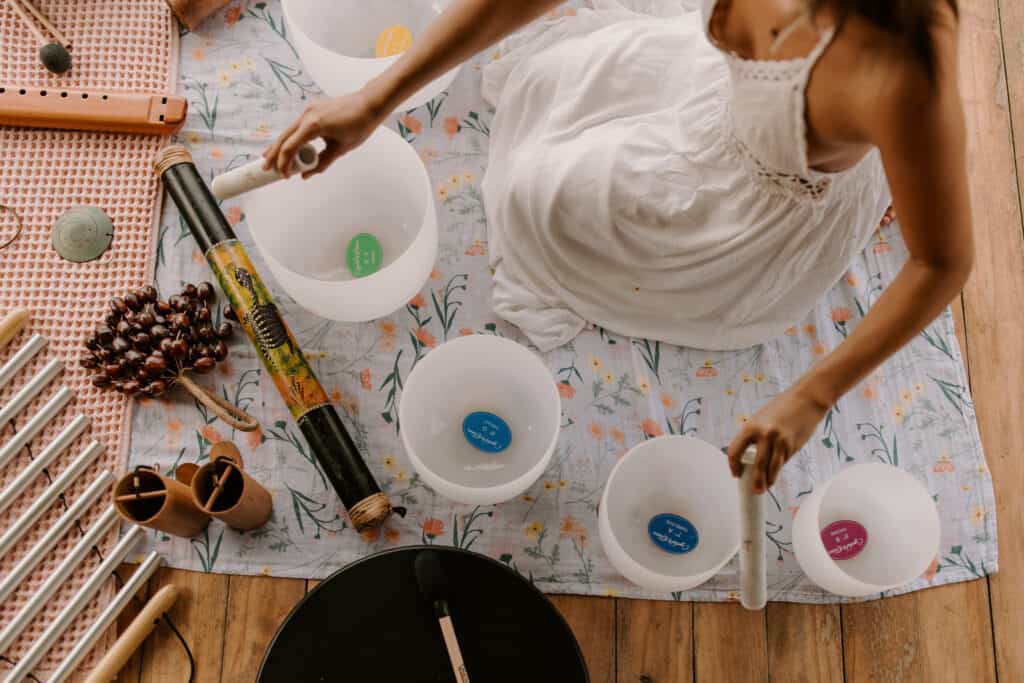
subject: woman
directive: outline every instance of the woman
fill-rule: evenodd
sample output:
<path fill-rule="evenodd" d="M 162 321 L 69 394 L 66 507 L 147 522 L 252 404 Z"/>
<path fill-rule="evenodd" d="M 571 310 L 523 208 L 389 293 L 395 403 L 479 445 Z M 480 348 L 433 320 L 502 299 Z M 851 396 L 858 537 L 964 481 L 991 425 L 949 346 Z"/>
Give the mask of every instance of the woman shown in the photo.
<path fill-rule="evenodd" d="M 495 105 L 489 169 L 482 185 L 487 213 L 496 312 L 519 326 L 542 350 L 569 341 L 589 322 L 622 334 L 711 349 L 738 348 L 769 340 L 803 317 L 863 249 L 890 201 L 897 211 L 910 257 L 901 272 L 846 341 L 752 417 L 727 450 L 734 476 L 741 472 L 740 457 L 749 445 L 757 446 L 755 489 L 761 493 L 774 482 L 783 464 L 803 446 L 832 404 L 933 320 L 962 288 L 973 265 L 973 243 L 966 176 L 964 119 L 957 83 L 957 17 L 954 0 L 706 0 L 699 11 L 680 6 L 685 0 L 594 0 L 596 9 L 532 26 L 503 45 L 501 58 L 484 68 L 484 95 Z M 429 81 L 559 4 L 558 0 L 454 0 L 447 11 L 392 68 L 357 93 L 312 105 L 266 152 L 266 163 L 286 172 L 298 145 L 320 135 L 328 145 L 314 174 L 363 141 L 398 104 Z"/>

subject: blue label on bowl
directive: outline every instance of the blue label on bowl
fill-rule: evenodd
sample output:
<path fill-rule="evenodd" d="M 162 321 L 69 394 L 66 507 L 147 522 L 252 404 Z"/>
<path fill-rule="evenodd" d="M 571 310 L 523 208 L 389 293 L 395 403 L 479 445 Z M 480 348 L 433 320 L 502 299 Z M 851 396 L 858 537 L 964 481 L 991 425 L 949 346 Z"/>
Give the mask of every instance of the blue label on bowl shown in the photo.
<path fill-rule="evenodd" d="M 649 522 L 648 527 L 649 536 L 656 546 L 669 553 L 676 554 L 686 554 L 695 549 L 699 541 L 699 535 L 693 524 L 683 517 L 669 513 L 655 515 Z"/>
<path fill-rule="evenodd" d="M 471 413 L 464 419 L 462 427 L 464 435 L 468 442 L 479 450 L 490 453 L 498 453 L 507 449 L 510 444 L 512 437 L 511 431 L 507 423 L 501 418 L 491 413 L 481 411 Z"/>

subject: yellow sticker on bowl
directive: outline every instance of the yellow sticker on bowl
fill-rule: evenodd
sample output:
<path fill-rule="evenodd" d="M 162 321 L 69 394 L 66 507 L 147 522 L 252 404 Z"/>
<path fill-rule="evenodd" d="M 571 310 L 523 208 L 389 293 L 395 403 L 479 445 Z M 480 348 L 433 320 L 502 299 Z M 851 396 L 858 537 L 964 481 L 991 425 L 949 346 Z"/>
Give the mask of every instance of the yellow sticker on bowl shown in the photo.
<path fill-rule="evenodd" d="M 376 58 L 383 58 L 397 55 L 402 53 L 411 47 L 413 40 L 410 30 L 404 26 L 400 25 L 396 25 L 387 28 L 381 33 L 376 42 Z"/>

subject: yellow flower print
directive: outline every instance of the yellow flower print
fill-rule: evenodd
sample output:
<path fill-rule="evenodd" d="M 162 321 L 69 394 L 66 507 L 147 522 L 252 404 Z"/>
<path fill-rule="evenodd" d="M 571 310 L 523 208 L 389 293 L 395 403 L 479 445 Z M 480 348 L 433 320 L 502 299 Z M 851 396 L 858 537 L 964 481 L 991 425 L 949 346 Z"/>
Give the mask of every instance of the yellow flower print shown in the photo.
<path fill-rule="evenodd" d="M 900 393 L 900 397 L 903 402 L 908 403 L 912 402 L 913 398 L 913 395 L 909 389 L 903 389 Z"/>
<path fill-rule="evenodd" d="M 738 426 L 742 426 L 748 423 L 750 419 L 750 415 L 742 414 L 736 417 L 736 421 Z"/>
<path fill-rule="evenodd" d="M 530 503 L 534 501 L 535 500 L 533 496 L 527 494 L 522 496 L 522 500 L 525 502 Z"/>
<path fill-rule="evenodd" d="M 408 477 L 407 472 L 403 469 L 399 469 L 395 476 L 397 481 L 406 481 Z"/>
<path fill-rule="evenodd" d="M 923 393 L 925 388 L 923 384 L 921 383 L 915 383 L 913 386 L 913 390 L 915 394 L 919 394 Z"/>
<path fill-rule="evenodd" d="M 986 515 L 985 507 L 979 506 L 972 509 L 969 519 L 974 526 L 980 526 L 985 521 Z"/>
<path fill-rule="evenodd" d="M 382 461 L 384 467 L 389 470 L 393 469 L 395 465 L 395 459 L 390 455 L 384 457 Z"/>
<path fill-rule="evenodd" d="M 590 358 L 590 364 L 594 371 L 596 372 L 602 369 L 603 365 L 601 359 L 595 356 Z"/>
<path fill-rule="evenodd" d="M 726 395 L 731 396 L 735 395 L 735 390 L 731 389 L 732 388 L 727 388 L 725 391 Z"/>
<path fill-rule="evenodd" d="M 605 597 L 609 597 L 613 598 L 618 597 L 619 594 L 617 590 L 613 589 L 606 589 L 604 593 Z"/>
<path fill-rule="evenodd" d="M 240 71 L 242 67 L 241 63 L 237 62 L 231 62 L 230 65 L 230 69 L 235 72 Z"/>
<path fill-rule="evenodd" d="M 605 383 L 607 384 L 611 384 L 614 382 L 615 378 L 613 373 L 611 372 L 606 372 L 603 378 Z"/>
<path fill-rule="evenodd" d="M 231 77 L 229 73 L 225 72 L 219 74 L 218 79 L 222 85 L 226 86 L 230 85 L 231 81 Z"/>
<path fill-rule="evenodd" d="M 261 574 L 264 576 L 270 576 L 272 575 L 272 571 L 271 567 L 267 566 L 263 566 L 261 570 Z"/>
<path fill-rule="evenodd" d="M 755 378 L 757 382 L 764 382 L 765 380 L 765 375 L 762 373 L 757 373 L 756 377 Z"/>
<path fill-rule="evenodd" d="M 449 188 L 443 183 L 437 186 L 437 194 L 438 198 L 442 201 L 446 201 L 449 196 Z"/>
<path fill-rule="evenodd" d="M 898 404 L 892 409 L 892 414 L 895 419 L 897 423 L 902 424 L 903 420 L 905 416 L 905 410 L 903 405 Z"/>
<path fill-rule="evenodd" d="M 742 380 L 744 384 L 750 384 L 753 380 L 753 379 L 749 374 L 745 373 L 742 376 Z"/>
<path fill-rule="evenodd" d="M 196 145 L 200 143 L 201 139 L 200 135 L 194 132 L 189 132 L 185 135 L 187 142 L 191 145 Z"/>
<path fill-rule="evenodd" d="M 646 396 L 650 389 L 650 385 L 649 380 L 645 377 L 640 377 L 638 383 L 638 387 L 641 393 Z"/>
<path fill-rule="evenodd" d="M 454 188 L 456 188 L 460 186 L 462 180 L 460 175 L 454 174 L 448 179 L 448 183 Z"/>
<path fill-rule="evenodd" d="M 247 57 L 244 59 L 244 63 L 246 67 L 250 68 L 254 67 L 255 63 L 254 62 L 251 58 Z"/>
<path fill-rule="evenodd" d="M 545 490 L 549 491 L 553 490 L 558 487 L 555 481 L 549 480 L 544 480 L 544 486 Z"/>
<path fill-rule="evenodd" d="M 545 531 L 545 525 L 538 521 L 533 521 L 527 525 L 525 532 L 528 537 L 537 538 Z"/>
<path fill-rule="evenodd" d="M 474 173 L 469 170 L 465 170 L 462 175 L 465 182 L 470 183 L 474 181 L 475 177 Z"/>
<path fill-rule="evenodd" d="M 558 488 L 560 489 L 564 489 L 568 488 L 568 484 L 569 484 L 567 480 L 562 479 L 558 481 Z"/>

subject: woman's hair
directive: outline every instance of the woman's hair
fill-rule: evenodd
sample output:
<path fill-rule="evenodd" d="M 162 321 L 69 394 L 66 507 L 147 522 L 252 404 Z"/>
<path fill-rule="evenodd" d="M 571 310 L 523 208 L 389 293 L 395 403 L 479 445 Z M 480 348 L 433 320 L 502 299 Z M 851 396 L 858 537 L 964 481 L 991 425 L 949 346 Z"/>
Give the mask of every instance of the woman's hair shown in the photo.
<path fill-rule="evenodd" d="M 839 24 L 851 16 L 858 16 L 900 38 L 917 58 L 924 64 L 930 75 L 935 76 L 935 53 L 931 30 L 937 5 L 944 4 L 948 5 L 956 16 L 958 12 L 956 0 L 807 0 L 812 14 L 827 7 L 835 12 Z"/>

